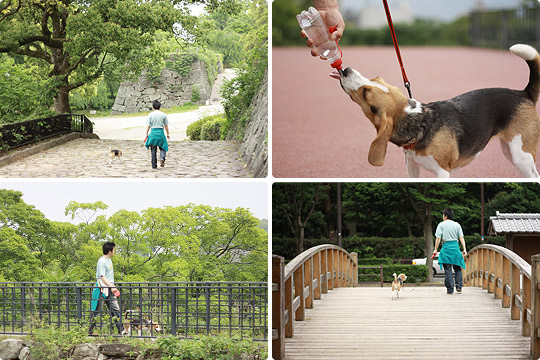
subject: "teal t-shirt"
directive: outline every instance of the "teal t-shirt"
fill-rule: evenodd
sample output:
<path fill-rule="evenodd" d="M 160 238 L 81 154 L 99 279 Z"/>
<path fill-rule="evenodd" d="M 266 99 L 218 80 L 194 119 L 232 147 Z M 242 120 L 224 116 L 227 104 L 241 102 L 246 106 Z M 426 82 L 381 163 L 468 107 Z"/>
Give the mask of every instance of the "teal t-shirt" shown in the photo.
<path fill-rule="evenodd" d="M 460 224 L 452 220 L 446 220 L 438 224 L 435 234 L 436 238 L 441 238 L 443 244 L 448 241 L 458 241 L 459 237 L 464 237 L 463 232 Z"/>
<path fill-rule="evenodd" d="M 96 269 L 96 279 L 99 280 L 101 276 L 104 276 L 110 283 L 114 283 L 114 273 L 112 260 L 102 256 L 98 261 Z"/>
<path fill-rule="evenodd" d="M 149 114 L 147 120 L 146 125 L 151 127 L 152 128 L 164 128 L 165 125 L 168 125 L 168 119 L 166 115 L 166 114 L 161 111 L 157 110 L 155 110 Z"/>

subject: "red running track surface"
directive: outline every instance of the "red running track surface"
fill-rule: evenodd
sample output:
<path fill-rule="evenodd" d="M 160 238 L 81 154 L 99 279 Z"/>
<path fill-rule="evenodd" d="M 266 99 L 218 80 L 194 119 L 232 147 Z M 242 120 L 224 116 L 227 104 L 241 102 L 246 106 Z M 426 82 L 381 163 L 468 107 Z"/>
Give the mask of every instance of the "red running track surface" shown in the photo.
<path fill-rule="evenodd" d="M 369 146 L 376 134 L 375 129 L 359 108 L 340 87 L 339 81 L 328 76 L 332 69 L 327 62 L 311 56 L 307 48 L 273 48 L 272 54 L 272 171 L 275 178 L 402 178 L 407 176 L 403 150 L 389 142 L 385 164 L 381 167 L 373 167 L 367 160 Z M 447 99 L 471 90 L 488 87 L 504 87 L 523 90 L 528 82 L 529 70 L 525 61 L 507 51 L 469 48 L 428 48 L 406 47 L 401 49 L 407 75 L 412 85 L 412 93 L 414 98 L 424 103 Z M 407 95 L 394 49 L 390 47 L 344 47 L 343 52 L 344 67 L 350 66 L 368 78 L 381 77 L 390 84 L 397 86 Z M 451 173 L 451 178 L 521 178 L 521 174 L 502 154 L 498 139 L 494 138 L 474 161 L 467 166 Z M 433 174 L 421 169 L 421 177 L 434 178 Z M 540 162 L 537 157 L 537 169 Z"/>

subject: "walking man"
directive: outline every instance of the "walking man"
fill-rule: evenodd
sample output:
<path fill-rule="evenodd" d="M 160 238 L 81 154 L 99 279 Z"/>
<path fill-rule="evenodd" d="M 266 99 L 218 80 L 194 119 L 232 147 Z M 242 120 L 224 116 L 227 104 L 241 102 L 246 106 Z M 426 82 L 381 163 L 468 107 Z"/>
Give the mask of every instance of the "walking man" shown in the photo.
<path fill-rule="evenodd" d="M 114 272 L 112 258 L 115 254 L 115 243 L 111 242 L 107 242 L 103 244 L 103 256 L 98 260 L 96 268 L 96 286 L 92 294 L 91 308 L 92 312 L 90 322 L 89 333 L 91 336 L 96 325 L 94 318 L 102 312 L 103 308 L 103 302 L 105 302 L 109 310 L 109 314 L 114 322 L 118 330 L 118 333 L 121 334 L 123 330 L 123 326 L 121 322 L 121 311 L 117 299 L 120 294 L 114 284 Z"/>
<path fill-rule="evenodd" d="M 160 166 L 164 167 L 166 155 L 168 148 L 168 144 L 167 140 L 170 139 L 168 124 L 168 120 L 166 114 L 161 111 L 160 112 L 161 104 L 157 99 L 153 103 L 153 110 L 149 115 L 146 124 L 147 125 L 145 146 L 151 150 L 152 161 L 151 159 L 152 169 L 157 169 L 157 148 L 160 147 Z M 166 137 L 164 130 L 166 131 Z"/>

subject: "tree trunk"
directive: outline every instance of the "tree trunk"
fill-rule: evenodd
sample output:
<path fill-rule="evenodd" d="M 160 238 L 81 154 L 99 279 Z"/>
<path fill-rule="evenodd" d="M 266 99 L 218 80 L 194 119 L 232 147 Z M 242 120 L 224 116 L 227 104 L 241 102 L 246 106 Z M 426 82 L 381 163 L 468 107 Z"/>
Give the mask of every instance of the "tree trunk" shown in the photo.
<path fill-rule="evenodd" d="M 54 102 L 53 109 L 56 113 L 60 114 L 71 113 L 71 111 L 69 101 L 69 89 L 67 85 L 62 85 L 60 86 L 59 86 L 58 90 L 54 98 Z"/>
<path fill-rule="evenodd" d="M 434 249 L 433 238 L 433 232 L 431 218 L 431 210 L 429 207 L 426 211 L 426 219 L 424 223 L 424 227 L 423 231 L 425 244 L 426 254 L 427 259 L 426 263 L 428 270 L 428 275 L 427 282 L 431 282 L 433 279 L 433 261 L 431 258 Z"/>

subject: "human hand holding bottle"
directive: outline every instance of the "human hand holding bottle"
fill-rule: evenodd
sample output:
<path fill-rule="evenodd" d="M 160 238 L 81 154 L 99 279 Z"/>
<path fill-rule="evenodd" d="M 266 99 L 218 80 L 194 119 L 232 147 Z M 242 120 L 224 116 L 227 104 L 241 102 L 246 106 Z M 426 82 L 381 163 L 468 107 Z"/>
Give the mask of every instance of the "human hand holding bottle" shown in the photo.
<path fill-rule="evenodd" d="M 342 16 L 338 9 L 337 0 L 314 0 L 314 5 L 317 10 L 320 14 L 321 18 L 326 25 L 327 29 L 335 28 L 330 37 L 332 41 L 339 41 L 343 34 L 345 28 L 345 24 Z M 312 39 L 308 38 L 306 44 L 307 46 L 312 48 L 311 51 L 312 56 L 321 56 L 321 59 L 327 59 L 318 52 L 316 48 L 313 47 L 314 43 Z M 302 30 L 301 34 L 303 37 L 307 37 L 306 31 Z"/>

